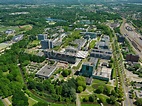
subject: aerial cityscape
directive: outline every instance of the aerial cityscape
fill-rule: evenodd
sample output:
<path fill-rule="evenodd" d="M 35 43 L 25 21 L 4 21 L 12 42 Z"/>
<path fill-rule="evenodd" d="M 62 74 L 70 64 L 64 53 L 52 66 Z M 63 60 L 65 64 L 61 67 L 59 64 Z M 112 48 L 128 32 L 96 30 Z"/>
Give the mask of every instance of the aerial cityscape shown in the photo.
<path fill-rule="evenodd" d="M 0 106 L 142 106 L 142 0 L 4 0 L 0 0 Z"/>

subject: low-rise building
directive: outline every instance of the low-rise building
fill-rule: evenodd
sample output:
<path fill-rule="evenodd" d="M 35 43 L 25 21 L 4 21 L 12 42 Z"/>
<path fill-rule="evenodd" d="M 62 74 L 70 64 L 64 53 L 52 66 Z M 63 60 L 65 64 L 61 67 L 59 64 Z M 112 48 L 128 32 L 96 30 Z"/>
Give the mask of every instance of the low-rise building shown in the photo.
<path fill-rule="evenodd" d="M 17 42 L 21 40 L 22 40 L 24 35 L 16 35 L 18 36 L 14 36 L 12 39 L 13 42 Z"/>
<path fill-rule="evenodd" d="M 118 42 L 123 43 L 125 42 L 125 37 L 119 34 L 115 34 L 117 35 Z"/>
<path fill-rule="evenodd" d="M 11 34 L 13 34 L 15 33 L 15 30 L 9 29 L 4 32 L 8 35 Z"/>
<path fill-rule="evenodd" d="M 73 44 L 77 44 L 78 51 L 79 49 L 80 51 L 82 47 L 84 47 L 87 41 L 86 39 L 76 39 L 73 43 Z"/>
<path fill-rule="evenodd" d="M 65 61 L 70 63 L 74 63 L 72 64 L 76 63 L 76 54 L 68 53 L 63 52 L 59 52 L 52 50 L 44 50 L 44 53 L 47 58 L 55 59 L 59 61 Z"/>
<path fill-rule="evenodd" d="M 44 78 L 48 78 L 53 74 L 57 67 L 55 66 L 46 65 L 42 67 L 36 74 L 36 76 Z"/>
<path fill-rule="evenodd" d="M 139 56 L 138 55 L 128 54 L 126 56 L 126 61 L 137 62 L 139 61 Z"/>
<path fill-rule="evenodd" d="M 103 59 L 107 59 L 107 60 L 111 59 L 112 55 L 112 52 L 109 50 L 97 49 L 93 49 L 90 54 L 90 57 L 100 58 Z"/>
<path fill-rule="evenodd" d="M 100 79 L 100 80 L 109 81 L 111 79 L 111 75 L 112 69 L 111 68 L 103 67 L 98 67 L 98 68 L 93 74 L 93 78 Z"/>

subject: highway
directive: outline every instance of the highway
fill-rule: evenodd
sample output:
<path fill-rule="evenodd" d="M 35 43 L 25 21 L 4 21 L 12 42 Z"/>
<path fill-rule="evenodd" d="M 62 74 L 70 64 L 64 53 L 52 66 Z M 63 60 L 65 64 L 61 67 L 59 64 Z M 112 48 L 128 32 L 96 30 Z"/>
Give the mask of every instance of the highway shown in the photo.
<path fill-rule="evenodd" d="M 125 36 L 124 36 L 129 42 L 131 46 L 132 48 L 133 46 L 133 49 L 138 56 L 139 54 L 139 56 L 142 61 L 142 51 L 141 53 L 142 49 L 142 40 L 139 39 L 139 38 L 141 35 L 137 33 L 133 27 L 134 26 L 132 26 L 127 23 L 126 24 L 126 19 L 123 19 L 123 22 L 120 28 L 120 31 L 122 35 L 127 35 Z M 125 30 L 127 29 L 124 27 L 128 26 L 132 28 L 134 30 L 132 31 Z"/>

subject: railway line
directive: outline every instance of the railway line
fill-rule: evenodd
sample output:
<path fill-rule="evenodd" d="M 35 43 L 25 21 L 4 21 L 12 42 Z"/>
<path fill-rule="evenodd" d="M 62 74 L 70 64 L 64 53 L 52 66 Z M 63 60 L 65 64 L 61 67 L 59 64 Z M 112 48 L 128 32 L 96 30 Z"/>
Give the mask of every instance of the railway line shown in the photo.
<path fill-rule="evenodd" d="M 136 54 L 139 55 L 139 56 L 142 61 L 142 40 L 139 38 L 141 38 L 141 34 L 140 36 L 137 32 L 136 33 L 134 28 L 132 31 L 127 30 L 126 27 L 126 26 L 133 27 L 131 26 L 128 24 L 127 24 L 125 19 L 124 19 L 122 24 L 120 28 L 121 34 L 124 35 L 124 36 L 129 42 Z"/>

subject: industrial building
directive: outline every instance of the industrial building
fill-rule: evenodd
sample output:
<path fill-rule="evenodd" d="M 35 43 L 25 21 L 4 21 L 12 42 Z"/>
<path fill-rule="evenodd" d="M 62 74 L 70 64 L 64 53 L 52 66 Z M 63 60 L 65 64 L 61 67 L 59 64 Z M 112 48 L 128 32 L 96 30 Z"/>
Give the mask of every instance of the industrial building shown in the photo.
<path fill-rule="evenodd" d="M 46 65 L 40 69 L 36 74 L 36 76 L 44 78 L 49 78 L 53 73 L 55 71 L 57 67 L 55 66 Z"/>
<path fill-rule="evenodd" d="M 52 40 L 48 39 L 44 39 L 46 40 L 41 40 L 40 44 L 41 42 L 41 48 L 44 49 L 52 49 L 53 48 L 53 44 Z"/>

